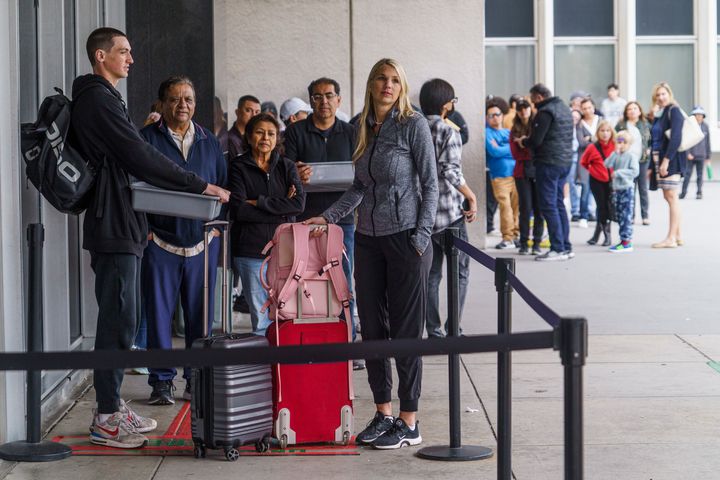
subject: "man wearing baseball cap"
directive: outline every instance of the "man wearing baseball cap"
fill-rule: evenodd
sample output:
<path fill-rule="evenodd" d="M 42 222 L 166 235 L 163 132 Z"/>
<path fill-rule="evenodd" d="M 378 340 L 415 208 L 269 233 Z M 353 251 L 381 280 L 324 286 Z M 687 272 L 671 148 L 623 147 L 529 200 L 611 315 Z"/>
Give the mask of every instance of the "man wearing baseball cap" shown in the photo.
<path fill-rule="evenodd" d="M 280 108 L 280 118 L 285 124 L 287 126 L 300 120 L 304 120 L 312 111 L 312 107 L 301 99 L 297 97 L 293 97 L 283 102 Z"/>
<path fill-rule="evenodd" d="M 709 160 L 711 156 L 711 151 L 708 125 L 704 121 L 706 114 L 702 106 L 696 105 L 690 114 L 694 115 L 704 135 L 704 139 L 687 151 L 687 164 L 681 192 L 679 198 L 681 199 L 685 198 L 694 168 L 696 172 L 697 184 L 696 199 L 703 199 L 702 189 L 703 185 L 703 171 L 705 162 Z"/>

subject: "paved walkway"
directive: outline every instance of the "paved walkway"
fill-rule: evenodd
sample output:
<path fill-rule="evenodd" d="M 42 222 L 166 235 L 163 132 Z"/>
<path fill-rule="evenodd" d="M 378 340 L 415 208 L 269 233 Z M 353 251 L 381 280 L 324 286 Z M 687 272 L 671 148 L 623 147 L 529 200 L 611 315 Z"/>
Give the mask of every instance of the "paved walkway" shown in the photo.
<path fill-rule="evenodd" d="M 682 200 L 685 246 L 674 250 L 651 250 L 650 244 L 663 238 L 667 224 L 667 210 L 658 191 L 651 194 L 651 226 L 636 226 L 635 253 L 617 256 L 584 244 L 592 230 L 571 229 L 577 257 L 569 262 L 546 264 L 516 255 L 516 273 L 530 289 L 561 315 L 581 314 L 589 318 L 590 354 L 585 372 L 585 444 L 586 478 L 596 480 L 687 480 L 720 478 L 720 459 L 716 456 L 720 443 L 720 374 L 713 366 L 720 358 L 720 321 L 716 306 L 720 257 L 716 253 L 720 229 L 716 214 L 720 201 L 720 184 L 707 184 L 704 201 Z M 87 480 L 105 476 L 118 480 L 263 477 L 271 478 L 316 477 L 360 479 L 395 478 L 495 479 L 495 459 L 466 463 L 444 463 L 416 459 L 413 448 L 389 452 L 363 450 L 358 457 L 243 457 L 233 464 L 216 458 L 201 460 L 173 457 L 76 457 L 50 464 L 0 464 L 0 478 L 11 480 Z M 515 352 L 513 371 L 513 469 L 517 480 L 558 480 L 563 476 L 562 372 L 557 351 Z M 463 443 L 495 447 L 493 432 L 496 416 L 496 367 L 493 353 L 463 356 L 462 401 Z M 420 417 L 424 445 L 447 443 L 447 367 L 444 358 L 426 358 Z M 496 328 L 496 300 L 491 273 L 474 263 L 463 325 L 466 333 L 492 333 Z M 142 404 L 149 392 L 144 377 L 128 377 L 123 392 L 141 413 L 157 415 L 163 430 L 173 417 L 173 408 L 153 407 Z M 93 392 L 88 392 L 53 430 L 50 435 L 86 433 Z M 515 294 L 513 331 L 541 330 L 548 328 Z M 373 408 L 364 373 L 355 375 L 357 427 L 371 416 Z"/>

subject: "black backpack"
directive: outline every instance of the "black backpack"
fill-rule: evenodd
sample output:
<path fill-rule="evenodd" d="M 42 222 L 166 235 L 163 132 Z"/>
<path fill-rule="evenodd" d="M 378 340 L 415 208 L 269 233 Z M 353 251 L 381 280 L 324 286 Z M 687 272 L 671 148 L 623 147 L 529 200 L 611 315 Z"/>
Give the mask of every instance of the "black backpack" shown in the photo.
<path fill-rule="evenodd" d="M 72 103 L 59 88 L 55 88 L 57 94 L 45 98 L 40 107 L 37 120 L 34 124 L 21 124 L 21 152 L 26 165 L 26 175 L 39 192 L 60 212 L 72 214 L 82 213 L 88 206 L 95 183 L 95 170 L 91 164 L 85 160 L 75 148 L 66 141 L 71 122 Z"/>

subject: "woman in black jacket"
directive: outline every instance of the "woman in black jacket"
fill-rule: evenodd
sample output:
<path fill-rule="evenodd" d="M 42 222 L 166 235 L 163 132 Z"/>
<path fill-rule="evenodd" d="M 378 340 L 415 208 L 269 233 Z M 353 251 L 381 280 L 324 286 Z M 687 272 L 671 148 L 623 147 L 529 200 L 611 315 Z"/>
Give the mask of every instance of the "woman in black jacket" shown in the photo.
<path fill-rule="evenodd" d="M 662 189 L 664 198 L 669 206 L 669 228 L 666 238 L 660 242 L 652 244 L 652 248 L 674 248 L 683 244 L 680 234 L 680 222 L 681 216 L 678 198 L 678 191 L 683 173 L 686 167 L 686 153 L 678 151 L 681 142 L 684 117 L 680 108 L 676 103 L 670 86 L 665 81 L 655 85 L 652 92 L 652 105 L 653 119 L 651 134 L 652 160 L 649 165 L 657 187 Z M 670 129 L 669 137 L 664 133 Z"/>
<path fill-rule="evenodd" d="M 280 156 L 278 136 L 280 129 L 277 120 L 271 115 L 262 113 L 253 117 L 246 126 L 245 137 L 251 150 L 231 162 L 229 175 L 230 203 L 230 219 L 234 221 L 232 231 L 232 257 L 240 276 L 243 288 L 249 304 L 253 333 L 263 336 L 270 321 L 268 314 L 259 312 L 267 299 L 267 294 L 260 282 L 260 270 L 264 257 L 262 251 L 267 242 L 271 240 L 278 224 L 295 221 L 295 216 L 304 211 L 305 196 L 294 162 Z"/>

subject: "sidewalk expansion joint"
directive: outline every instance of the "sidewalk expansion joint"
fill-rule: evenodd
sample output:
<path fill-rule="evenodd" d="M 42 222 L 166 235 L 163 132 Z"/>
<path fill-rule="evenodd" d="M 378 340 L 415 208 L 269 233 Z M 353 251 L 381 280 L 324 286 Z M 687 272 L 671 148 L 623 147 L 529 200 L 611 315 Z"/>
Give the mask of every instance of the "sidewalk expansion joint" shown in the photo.
<path fill-rule="evenodd" d="M 701 350 L 697 347 L 681 336 L 675 333 L 675 337 L 699 353 L 706 358 L 711 362 L 714 362 L 714 359 L 706 354 Z"/>

